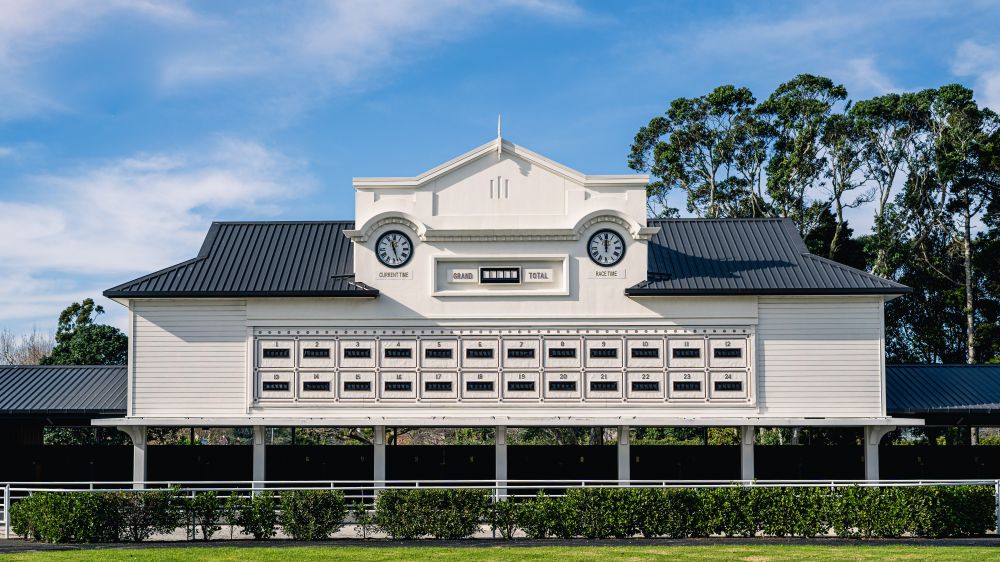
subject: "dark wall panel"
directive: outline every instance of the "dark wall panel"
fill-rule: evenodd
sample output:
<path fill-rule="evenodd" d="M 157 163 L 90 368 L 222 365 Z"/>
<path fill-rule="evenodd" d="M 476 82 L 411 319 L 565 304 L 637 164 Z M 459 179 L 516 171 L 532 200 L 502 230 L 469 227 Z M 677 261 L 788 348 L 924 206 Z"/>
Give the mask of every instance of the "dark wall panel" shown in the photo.
<path fill-rule="evenodd" d="M 132 476 L 132 445 L 122 446 L 100 445 L 46 445 L 7 447 L 0 465 L 0 481 L 25 482 L 130 481 Z"/>
<path fill-rule="evenodd" d="M 864 479 L 864 452 L 862 446 L 854 445 L 809 446 L 805 445 L 755 445 L 755 477 L 761 480 L 789 480 L 793 479 L 816 480 L 839 479 Z"/>
<path fill-rule="evenodd" d="M 739 479 L 741 470 L 740 447 L 729 445 L 631 445 L 631 479 L 636 480 L 734 480 Z"/>
<path fill-rule="evenodd" d="M 386 480 L 493 480 L 495 473 L 495 447 L 491 445 L 398 445 L 386 447 Z"/>
<path fill-rule="evenodd" d="M 517 480 L 611 480 L 617 479 L 617 446 L 583 445 L 508 445 L 508 479 Z"/>
<path fill-rule="evenodd" d="M 249 481 L 252 477 L 252 447 L 231 445 L 149 445 L 147 451 L 147 479 L 151 481 Z"/>
<path fill-rule="evenodd" d="M 267 480 L 284 481 L 325 480 L 371 480 L 373 476 L 373 447 L 369 445 L 269 445 L 265 451 L 265 472 Z"/>
<path fill-rule="evenodd" d="M 965 445 L 943 446 L 914 445 L 910 446 L 898 445 L 885 445 L 880 447 L 880 478 L 887 479 L 1000 479 L 1000 446 L 977 446 Z"/>

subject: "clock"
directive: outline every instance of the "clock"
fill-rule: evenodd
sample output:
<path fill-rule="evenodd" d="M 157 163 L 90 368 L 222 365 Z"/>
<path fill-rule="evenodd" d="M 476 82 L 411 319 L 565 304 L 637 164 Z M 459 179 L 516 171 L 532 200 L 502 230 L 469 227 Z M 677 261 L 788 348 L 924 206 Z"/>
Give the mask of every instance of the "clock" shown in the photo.
<path fill-rule="evenodd" d="M 588 254 L 593 262 L 602 267 L 609 267 L 618 264 L 624 256 L 625 252 L 625 243 L 621 235 L 614 231 L 609 229 L 604 229 L 593 234 L 590 238 L 587 245 Z"/>
<path fill-rule="evenodd" d="M 389 231 L 382 234 L 377 240 L 375 247 L 376 254 L 380 262 L 384 265 L 391 268 L 399 268 L 406 264 L 412 256 L 413 250 L 412 243 L 409 237 L 400 231 Z"/>

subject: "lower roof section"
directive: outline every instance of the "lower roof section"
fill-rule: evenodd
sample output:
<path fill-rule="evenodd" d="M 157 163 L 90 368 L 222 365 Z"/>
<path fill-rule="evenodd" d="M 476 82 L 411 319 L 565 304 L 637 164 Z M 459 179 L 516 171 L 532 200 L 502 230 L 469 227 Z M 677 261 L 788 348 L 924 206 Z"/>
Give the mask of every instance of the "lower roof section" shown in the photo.
<path fill-rule="evenodd" d="M 448 415 L 437 415 L 409 410 L 385 410 L 373 415 L 370 409 L 362 411 L 342 411 L 320 417 L 262 416 L 230 417 L 133 417 L 100 419 L 92 421 L 94 425 L 109 426 L 173 426 L 220 427 L 245 426 L 342 427 L 392 426 L 443 427 L 483 427 L 498 426 L 521 427 L 595 427 L 599 426 L 698 427 L 713 426 L 724 427 L 747 426 L 772 427 L 793 427 L 814 426 L 837 427 L 860 426 L 923 426 L 923 419 L 884 417 L 835 417 L 823 418 L 750 416 L 744 417 L 684 417 L 664 415 L 662 410 L 634 410 L 625 415 L 603 414 L 583 415 L 555 414 L 550 410 L 522 410 L 515 413 L 509 411 L 459 410 L 449 411 Z"/>
<path fill-rule="evenodd" d="M 886 366 L 886 404 L 889 414 L 925 418 L 930 425 L 996 425 L 1000 419 L 1000 364 L 949 364 L 919 365 L 898 364 Z"/>
<path fill-rule="evenodd" d="M 58 417 L 119 416 L 126 414 L 127 367 L 123 365 L 105 366 L 73 365 L 40 366 L 34 365 L 0 366 L 0 417 Z"/>

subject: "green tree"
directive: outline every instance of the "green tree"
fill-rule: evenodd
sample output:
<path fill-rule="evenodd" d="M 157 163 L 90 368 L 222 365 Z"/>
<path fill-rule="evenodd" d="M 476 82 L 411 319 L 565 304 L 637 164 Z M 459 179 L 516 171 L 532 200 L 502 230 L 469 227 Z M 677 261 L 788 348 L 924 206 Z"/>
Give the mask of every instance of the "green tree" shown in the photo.
<path fill-rule="evenodd" d="M 863 136 L 859 129 L 859 123 L 848 113 L 830 115 L 822 125 L 820 136 L 820 142 L 824 150 L 824 160 L 826 167 L 824 174 L 828 181 L 835 220 L 835 227 L 829 239 L 827 255 L 831 259 L 836 259 L 846 228 L 845 209 L 856 208 L 871 202 L 874 198 L 874 190 L 868 190 L 856 195 L 850 193 L 864 186 L 865 179 L 857 174 L 862 166 Z"/>
<path fill-rule="evenodd" d="M 876 190 L 873 233 L 870 246 L 874 254 L 873 273 L 886 278 L 891 278 L 893 273 L 889 265 L 889 255 L 897 243 L 899 228 L 887 218 L 891 210 L 892 198 L 898 178 L 906 172 L 904 166 L 913 147 L 917 129 L 911 117 L 915 98 L 913 94 L 899 94 L 892 93 L 866 100 L 857 101 L 848 111 L 856 126 L 856 132 L 861 138 L 861 166 L 865 179 L 874 184 Z"/>
<path fill-rule="evenodd" d="M 95 323 L 96 317 L 104 313 L 103 307 L 94 303 L 93 299 L 87 298 L 81 302 L 72 304 L 60 313 L 55 339 L 56 344 L 51 353 L 40 361 L 43 365 L 122 365 L 127 363 L 128 349 L 128 340 L 126 335 L 112 326 Z"/>
<path fill-rule="evenodd" d="M 744 124 L 751 116 L 756 100 L 749 89 L 724 84 L 703 96 L 692 98 L 678 98 L 672 101 L 665 115 L 655 117 L 636 134 L 629 157 L 629 167 L 639 171 L 648 171 L 656 178 L 649 186 L 650 198 L 660 202 L 660 208 L 669 214 L 673 211 L 666 202 L 666 198 L 675 188 L 687 192 L 687 210 L 700 216 L 715 218 L 732 214 L 737 209 L 746 205 L 741 203 L 748 195 L 745 184 L 732 181 L 737 147 L 741 141 L 745 142 Z"/>
<path fill-rule="evenodd" d="M 971 363 L 976 361 L 976 297 L 978 272 L 974 270 L 976 234 L 974 228 L 997 194 L 995 158 L 990 154 L 994 149 L 990 139 L 995 137 L 998 126 L 997 116 L 991 110 L 979 108 L 974 100 L 972 90 L 953 83 L 934 90 L 925 90 L 917 94 L 913 117 L 921 133 L 912 158 L 908 163 L 908 176 L 901 199 L 902 217 L 910 231 L 910 245 L 916 250 L 915 254 L 931 272 L 960 288 L 963 299 L 965 361 Z M 943 237 L 942 247 L 961 256 L 960 269 L 948 271 L 939 264 L 949 258 L 930 251 L 937 235 Z"/>
<path fill-rule="evenodd" d="M 775 138 L 773 153 L 766 167 L 768 192 L 777 213 L 794 221 L 803 237 L 810 232 L 827 206 L 825 202 L 813 201 L 809 195 L 809 190 L 819 184 L 825 163 L 820 140 L 824 125 L 832 113 L 836 104 L 846 99 L 848 91 L 841 85 L 834 84 L 829 78 L 807 74 L 801 74 L 792 80 L 781 84 L 758 108 L 758 113 L 773 127 Z"/>

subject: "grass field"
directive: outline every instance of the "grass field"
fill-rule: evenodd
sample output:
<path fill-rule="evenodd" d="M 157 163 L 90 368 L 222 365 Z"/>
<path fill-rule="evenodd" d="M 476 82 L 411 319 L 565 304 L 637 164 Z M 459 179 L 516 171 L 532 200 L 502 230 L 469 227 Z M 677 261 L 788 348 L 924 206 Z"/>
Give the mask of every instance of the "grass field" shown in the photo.
<path fill-rule="evenodd" d="M 645 560 L 774 562 L 789 561 L 932 561 L 937 562 L 960 561 L 1000 561 L 1000 548 L 982 547 L 854 545 L 850 546 L 815 545 L 811 546 L 767 545 L 737 546 L 711 545 L 707 546 L 674 546 L 484 547 L 451 548 L 433 547 L 231 547 L 211 547 L 79 550 L 52 552 L 26 552 L 7 555 L 4 560 L 37 562 L 48 561 L 135 561 L 180 562 L 208 560 L 217 561 L 426 561 L 521 561 L 545 559 L 551 561 Z"/>

